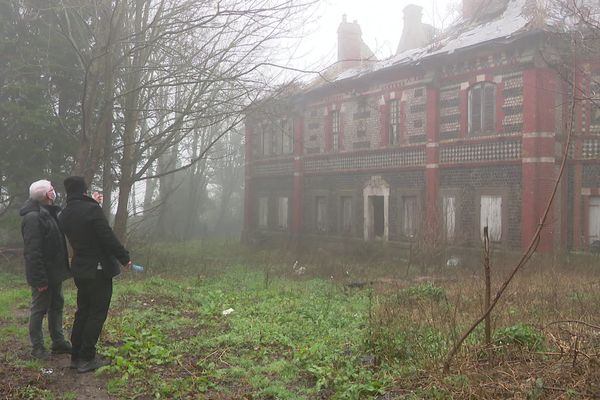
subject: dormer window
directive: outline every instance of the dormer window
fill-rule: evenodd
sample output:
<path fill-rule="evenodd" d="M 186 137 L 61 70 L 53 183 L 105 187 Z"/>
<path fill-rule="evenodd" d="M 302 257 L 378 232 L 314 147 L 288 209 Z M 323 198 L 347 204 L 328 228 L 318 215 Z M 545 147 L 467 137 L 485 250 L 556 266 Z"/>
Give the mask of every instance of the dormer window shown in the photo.
<path fill-rule="evenodd" d="M 469 134 L 487 134 L 495 132 L 496 114 L 496 84 L 488 82 L 483 82 L 472 87 L 469 91 Z"/>

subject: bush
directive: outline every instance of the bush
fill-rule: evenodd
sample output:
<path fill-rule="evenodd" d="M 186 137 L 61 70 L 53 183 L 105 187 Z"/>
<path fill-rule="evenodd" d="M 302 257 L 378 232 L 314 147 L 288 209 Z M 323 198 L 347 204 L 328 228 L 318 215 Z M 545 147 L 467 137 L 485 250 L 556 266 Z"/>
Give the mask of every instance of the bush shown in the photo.
<path fill-rule="evenodd" d="M 406 288 L 401 290 L 398 294 L 398 300 L 415 301 L 422 301 L 429 300 L 439 302 L 446 299 L 446 292 L 444 288 L 438 287 L 430 283 L 426 283 Z"/>

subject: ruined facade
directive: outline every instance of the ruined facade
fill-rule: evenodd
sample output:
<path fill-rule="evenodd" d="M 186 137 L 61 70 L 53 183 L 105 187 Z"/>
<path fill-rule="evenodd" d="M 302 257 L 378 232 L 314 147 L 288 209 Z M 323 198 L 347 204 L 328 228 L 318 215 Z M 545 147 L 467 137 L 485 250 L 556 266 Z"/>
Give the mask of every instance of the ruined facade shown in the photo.
<path fill-rule="evenodd" d="M 570 84 L 545 62 L 541 49 L 547 44 L 546 32 L 534 23 L 535 13 L 531 12 L 535 0 L 464 0 L 463 19 L 445 33 L 437 33 L 417 19 L 406 25 L 397 56 L 379 62 L 364 48 L 358 24 L 343 20 L 338 31 L 340 61 L 321 78 L 281 99 L 261 102 L 246 117 L 245 238 L 260 234 L 297 239 L 342 239 L 394 241 L 435 240 L 458 246 L 479 246 L 483 227 L 488 225 L 490 237 L 497 247 L 517 249 L 527 246 L 536 230 L 559 171 L 570 112 Z M 600 111 L 595 103 L 586 99 L 574 106 L 574 136 L 567 168 L 539 243 L 539 250 L 568 249 L 587 250 L 592 242 L 600 239 Z M 594 82 L 600 82 L 600 63 L 584 62 L 573 86 L 585 93 L 597 93 Z M 420 16 L 419 7 L 409 6 L 405 12 Z"/>

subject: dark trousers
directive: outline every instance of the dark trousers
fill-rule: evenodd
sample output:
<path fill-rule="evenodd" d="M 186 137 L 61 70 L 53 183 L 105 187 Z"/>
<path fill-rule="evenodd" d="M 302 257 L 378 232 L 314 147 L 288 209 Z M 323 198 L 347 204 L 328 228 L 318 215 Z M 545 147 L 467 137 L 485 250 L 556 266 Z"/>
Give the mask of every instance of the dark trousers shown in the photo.
<path fill-rule="evenodd" d="M 77 290 L 77 307 L 71 335 L 71 340 L 73 348 L 72 355 L 72 359 L 80 359 L 88 361 L 94 358 L 96 354 L 96 344 L 98 340 L 108 313 L 113 290 L 112 283 L 112 278 L 106 278 L 99 273 L 95 279 L 74 279 Z"/>
<path fill-rule="evenodd" d="M 62 282 L 49 285 L 47 290 L 40 292 L 35 288 L 32 288 L 32 302 L 30 311 L 29 328 L 29 334 L 31 343 L 34 349 L 44 347 L 42 327 L 44 315 L 48 314 L 48 327 L 52 342 L 54 347 L 60 345 L 65 341 L 63 333 L 63 313 L 64 299 L 62 291 Z"/>

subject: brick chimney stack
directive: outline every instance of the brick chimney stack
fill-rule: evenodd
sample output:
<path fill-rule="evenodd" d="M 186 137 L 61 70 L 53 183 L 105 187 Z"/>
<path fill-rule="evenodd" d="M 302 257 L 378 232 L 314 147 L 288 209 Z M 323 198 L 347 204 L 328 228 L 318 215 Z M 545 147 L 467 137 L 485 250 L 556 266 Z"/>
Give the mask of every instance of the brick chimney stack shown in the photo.
<path fill-rule="evenodd" d="M 463 19 L 468 20 L 468 19 L 472 19 L 477 13 L 481 7 L 483 2 L 483 0 L 463 0 L 462 3 L 462 9 Z"/>
<path fill-rule="evenodd" d="M 361 58 L 362 40 L 362 31 L 357 21 L 351 22 L 351 23 L 347 21 L 347 16 L 344 14 L 338 29 L 338 61 L 344 61 L 348 60 L 351 62 L 355 62 L 360 63 Z"/>

